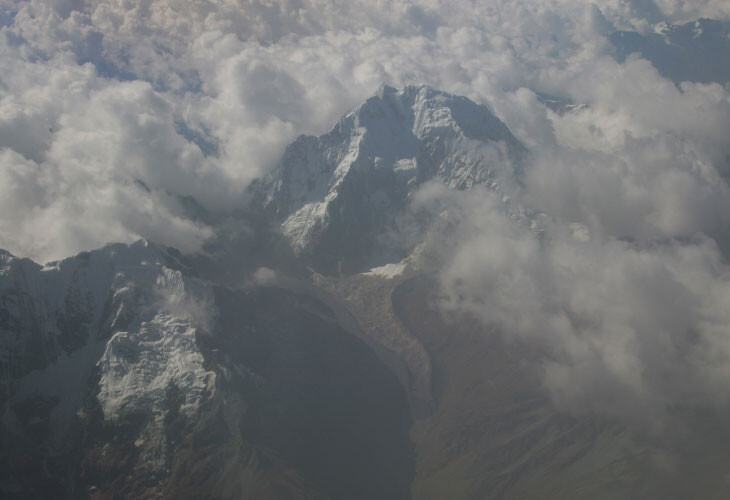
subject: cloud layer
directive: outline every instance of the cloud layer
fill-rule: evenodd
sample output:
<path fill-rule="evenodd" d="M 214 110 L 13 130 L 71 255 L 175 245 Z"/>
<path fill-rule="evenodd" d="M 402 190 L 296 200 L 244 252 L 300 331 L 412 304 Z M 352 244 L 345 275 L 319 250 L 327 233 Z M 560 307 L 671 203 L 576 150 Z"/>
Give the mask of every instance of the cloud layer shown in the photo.
<path fill-rule="evenodd" d="M 428 247 L 442 265 L 440 306 L 457 317 L 467 315 L 495 328 L 504 336 L 542 347 L 545 363 L 537 368 L 556 404 L 578 414 L 595 412 L 657 431 L 670 427 L 682 409 L 700 407 L 726 414 L 728 397 L 725 381 L 730 374 L 730 340 L 727 327 L 730 316 L 730 267 L 714 241 L 701 233 L 682 239 L 622 239 L 592 231 L 587 225 L 541 214 L 533 220 L 516 218 L 492 192 L 479 190 L 459 194 L 439 186 L 429 186 L 420 192 L 414 208 L 429 210 L 438 207 L 443 226 L 448 228 L 448 239 L 438 230 Z"/>
<path fill-rule="evenodd" d="M 491 104 L 527 144 L 553 142 L 597 149 L 623 148 L 626 141 L 668 132 L 714 142 L 716 155 L 727 126 L 727 93 L 721 86 L 691 86 L 679 90 L 659 77 L 647 61 L 633 59 L 617 64 L 605 35 L 612 26 L 643 29 L 657 16 L 673 22 L 701 16 L 729 17 L 725 2 L 605 2 L 599 7 L 571 1 L 461 3 L 399 0 L 372 2 L 290 1 L 247 2 L 202 0 L 183 2 L 55 1 L 3 2 L 0 53 L 0 147 L 4 148 L 2 166 L 4 210 L 0 218 L 0 246 L 44 261 L 115 240 L 129 241 L 144 236 L 194 251 L 213 230 L 191 219 L 179 200 L 192 195 L 208 210 L 229 210 L 243 205 L 245 185 L 276 162 L 285 144 L 301 133 L 322 133 L 347 109 L 369 96 L 384 81 L 396 86 L 424 83 Z M 533 95 L 536 90 L 591 104 L 591 111 L 569 119 L 549 117 Z"/>
<path fill-rule="evenodd" d="M 551 354 L 544 367 L 548 390 L 566 408 L 598 411 L 627 418 L 637 414 L 663 419 L 666 409 L 686 401 L 715 406 L 729 395 L 721 382 L 730 375 L 730 316 L 730 195 L 726 181 L 730 175 L 730 89 L 726 82 L 676 84 L 662 77 L 649 61 L 634 55 L 619 63 L 608 37 L 614 28 L 647 32 L 658 22 L 683 23 L 702 17 L 730 20 L 730 8 L 725 0 L 607 0 L 591 6 L 577 0 L 461 2 L 430 0 L 327 1 L 323 0 L 234 1 L 216 0 L 118 2 L 109 0 L 0 1 L 0 248 L 45 262 L 113 241 L 129 242 L 143 236 L 194 253 L 216 230 L 191 210 L 190 196 L 208 212 L 227 214 L 246 205 L 245 186 L 277 162 L 284 146 L 300 133 L 322 133 L 342 114 L 386 83 L 397 86 L 423 83 L 488 104 L 533 153 L 522 187 L 513 193 L 513 202 L 536 215 L 533 225 L 513 216 L 488 193 L 452 193 L 430 187 L 420 194 L 420 207 L 446 207 L 455 236 L 443 258 L 444 307 L 470 314 L 513 335 L 545 342 Z M 544 101 L 557 99 L 565 105 L 558 113 Z"/>

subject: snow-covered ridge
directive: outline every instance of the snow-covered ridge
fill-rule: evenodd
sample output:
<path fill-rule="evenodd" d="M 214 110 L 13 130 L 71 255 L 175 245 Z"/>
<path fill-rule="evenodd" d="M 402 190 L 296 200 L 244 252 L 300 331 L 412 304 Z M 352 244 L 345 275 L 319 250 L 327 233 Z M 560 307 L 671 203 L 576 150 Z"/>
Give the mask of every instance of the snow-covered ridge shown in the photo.
<path fill-rule="evenodd" d="M 278 168 L 253 187 L 255 203 L 279 223 L 283 234 L 297 254 L 311 254 L 330 240 L 367 238 L 371 242 L 373 234 L 392 222 L 408 204 L 411 194 L 424 182 L 435 179 L 453 188 L 466 189 L 481 183 L 497 190 L 507 189 L 516 182 L 516 173 L 526 151 L 508 129 L 486 106 L 424 86 L 395 89 L 384 85 L 377 94 L 340 119 L 329 133 L 319 137 L 301 136 L 288 147 Z"/>
<path fill-rule="evenodd" d="M 196 345 L 196 333 L 211 329 L 216 317 L 211 285 L 189 275 L 175 251 L 141 240 L 131 245 L 115 244 L 43 266 L 0 251 L 0 353 L 5 384 L 2 402 L 2 427 L 20 436 L 30 431 L 30 424 L 44 416 L 20 415 L 17 410 L 25 401 L 41 399 L 54 402 L 46 418 L 54 445 L 60 446 L 76 413 L 89 393 L 89 384 L 95 371 L 98 382 L 94 391 L 106 419 L 114 420 L 134 411 L 145 411 L 151 419 L 146 431 L 151 455 L 159 456 L 161 434 L 154 430 L 162 425 L 167 408 L 166 396 L 173 385 L 183 396 L 179 412 L 193 419 L 202 401 L 212 393 L 215 376 L 203 367 L 204 360 Z"/>

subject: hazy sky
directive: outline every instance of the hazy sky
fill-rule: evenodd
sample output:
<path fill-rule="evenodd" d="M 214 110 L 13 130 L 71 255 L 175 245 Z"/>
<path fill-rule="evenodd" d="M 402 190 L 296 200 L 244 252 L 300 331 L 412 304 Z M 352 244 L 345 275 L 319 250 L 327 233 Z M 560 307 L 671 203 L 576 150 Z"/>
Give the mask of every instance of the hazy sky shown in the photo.
<path fill-rule="evenodd" d="M 614 28 L 653 33 L 658 22 L 683 23 L 702 17 L 730 21 L 729 1 L 613 0 L 588 4 L 581 0 L 420 1 L 258 0 L 135 1 L 114 0 L 0 1 L 0 248 L 44 262 L 115 241 L 130 242 L 142 237 L 194 252 L 216 229 L 186 218 L 181 199 L 190 195 L 209 210 L 225 212 L 245 206 L 244 190 L 251 180 L 275 165 L 287 143 L 301 133 L 321 134 L 354 105 L 373 94 L 380 85 L 426 84 L 488 104 L 532 152 L 523 187 L 513 193 L 516 201 L 538 215 L 533 227 L 514 222 L 489 192 L 453 193 L 430 185 L 418 195 L 422 207 L 436 200 L 457 222 L 457 236 L 443 252 L 444 307 L 471 314 L 516 336 L 545 342 L 553 354 L 545 366 L 546 388 L 565 407 L 661 421 L 667 408 L 684 401 L 721 407 L 730 401 L 730 269 L 727 252 L 730 233 L 730 87 L 724 82 L 706 84 L 667 81 L 648 61 L 635 55 L 617 63 L 608 37 Z M 562 116 L 546 108 L 537 93 L 586 106 Z"/>

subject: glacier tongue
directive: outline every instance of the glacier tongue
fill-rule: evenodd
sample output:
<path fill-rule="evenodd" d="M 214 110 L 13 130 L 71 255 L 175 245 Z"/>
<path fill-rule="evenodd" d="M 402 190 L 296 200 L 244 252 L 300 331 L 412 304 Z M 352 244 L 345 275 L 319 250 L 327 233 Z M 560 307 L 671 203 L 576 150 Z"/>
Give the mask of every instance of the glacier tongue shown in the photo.
<path fill-rule="evenodd" d="M 518 168 L 527 152 L 505 125 L 486 108 L 467 99 L 431 89 L 426 86 L 397 89 L 385 86 L 377 94 L 338 121 L 330 132 L 320 137 L 301 137 L 288 147 L 279 166 L 273 173 L 253 186 L 255 205 L 280 225 L 281 232 L 297 256 L 315 257 L 315 266 L 323 270 L 341 269 L 343 263 L 352 270 L 363 270 L 381 264 L 384 254 L 399 260 L 407 249 L 391 248 L 383 242 L 382 234 L 389 231 L 407 206 L 413 193 L 422 183 L 435 179 L 454 189 L 467 189 L 479 183 L 507 193 L 516 185 Z"/>

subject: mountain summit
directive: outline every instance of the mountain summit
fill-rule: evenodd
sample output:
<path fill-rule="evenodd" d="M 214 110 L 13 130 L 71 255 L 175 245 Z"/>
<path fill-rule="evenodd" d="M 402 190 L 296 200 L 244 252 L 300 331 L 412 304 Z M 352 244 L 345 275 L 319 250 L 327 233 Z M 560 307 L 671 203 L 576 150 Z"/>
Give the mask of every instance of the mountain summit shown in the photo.
<path fill-rule="evenodd" d="M 301 136 L 287 148 L 279 165 L 269 176 L 254 185 L 254 204 L 274 221 L 296 255 L 311 260 L 313 265 L 323 271 L 356 271 L 403 256 L 411 248 L 399 248 L 385 238 L 407 206 L 414 192 L 424 183 L 435 180 L 456 189 L 466 189 L 481 183 L 495 189 L 515 182 L 515 173 L 527 151 L 509 130 L 486 106 L 425 86 L 412 86 L 399 90 L 384 85 L 379 92 L 339 120 L 331 131 L 319 137 Z"/>

